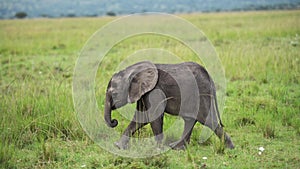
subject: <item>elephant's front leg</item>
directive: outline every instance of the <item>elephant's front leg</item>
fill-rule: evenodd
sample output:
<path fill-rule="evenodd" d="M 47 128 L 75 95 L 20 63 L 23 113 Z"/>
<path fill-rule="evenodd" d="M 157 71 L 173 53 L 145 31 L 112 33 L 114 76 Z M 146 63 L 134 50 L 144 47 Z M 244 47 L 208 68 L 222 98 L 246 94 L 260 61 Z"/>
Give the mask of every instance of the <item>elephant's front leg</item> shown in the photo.
<path fill-rule="evenodd" d="M 184 118 L 184 129 L 181 139 L 178 141 L 170 144 L 169 146 L 173 149 L 185 149 L 186 143 L 187 145 L 190 141 L 190 137 L 193 129 L 196 122 L 196 120 L 191 118 Z"/>
<path fill-rule="evenodd" d="M 147 124 L 147 122 L 145 122 L 146 117 L 144 112 L 136 111 L 133 119 L 127 127 L 123 133 L 119 141 L 118 140 L 115 144 L 118 148 L 123 149 L 127 149 L 129 146 L 130 137 L 139 129 Z"/>
<path fill-rule="evenodd" d="M 164 114 L 161 114 L 158 118 L 151 122 L 150 121 L 151 128 L 153 132 L 154 136 L 155 134 L 155 139 L 160 147 L 161 143 L 162 145 L 163 136 L 164 138 L 163 133 L 163 120 Z"/>
<path fill-rule="evenodd" d="M 145 110 L 145 107 L 143 99 L 140 99 L 137 103 L 137 107 L 133 118 L 132 120 L 123 133 L 119 141 L 118 140 L 115 144 L 118 148 L 122 149 L 126 149 L 130 146 L 128 145 L 129 143 L 130 137 L 139 129 L 147 124 L 148 124 L 148 116 L 144 110 Z"/>

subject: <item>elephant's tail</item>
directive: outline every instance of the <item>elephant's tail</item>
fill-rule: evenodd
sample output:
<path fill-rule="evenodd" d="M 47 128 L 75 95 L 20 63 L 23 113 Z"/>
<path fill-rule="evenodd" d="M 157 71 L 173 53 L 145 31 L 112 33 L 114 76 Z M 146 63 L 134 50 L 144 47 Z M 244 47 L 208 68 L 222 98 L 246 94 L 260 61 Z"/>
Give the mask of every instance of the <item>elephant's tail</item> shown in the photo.
<path fill-rule="evenodd" d="M 221 119 L 219 111 L 218 106 L 217 100 L 216 93 L 214 93 L 214 98 L 215 108 L 219 122 L 222 127 L 224 127 L 224 126 Z"/>
<path fill-rule="evenodd" d="M 213 99 L 216 112 L 219 123 L 221 126 L 221 127 L 225 127 L 224 126 L 221 119 L 220 114 L 218 107 L 217 97 L 216 92 L 216 88 L 214 83 L 211 77 L 209 77 L 209 79 L 212 85 L 211 87 L 213 95 L 213 96 L 212 100 Z"/>

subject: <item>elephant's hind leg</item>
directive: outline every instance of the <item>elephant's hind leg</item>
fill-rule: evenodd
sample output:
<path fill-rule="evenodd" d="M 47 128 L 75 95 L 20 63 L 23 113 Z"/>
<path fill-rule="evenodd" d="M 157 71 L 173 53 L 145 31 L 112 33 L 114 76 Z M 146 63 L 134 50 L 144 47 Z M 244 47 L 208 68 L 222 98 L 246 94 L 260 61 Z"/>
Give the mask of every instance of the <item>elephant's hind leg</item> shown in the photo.
<path fill-rule="evenodd" d="M 219 122 L 208 120 L 210 121 L 206 121 L 205 125 L 210 128 L 210 129 L 214 131 L 214 133 L 218 136 L 221 141 L 225 141 L 224 142 L 227 148 L 233 149 L 234 148 L 234 144 L 233 144 L 229 135 L 225 132 L 224 132 L 223 128 L 220 123 L 217 123 Z"/>
<path fill-rule="evenodd" d="M 210 108 L 210 104 L 202 104 L 203 107 L 202 110 L 207 110 L 202 112 L 207 112 L 207 114 L 203 113 L 199 113 L 198 116 L 198 121 L 202 124 L 208 127 L 218 136 L 221 141 L 224 141 L 225 145 L 229 148 L 233 150 L 234 146 L 229 135 L 225 132 L 224 131 L 219 118 L 216 112 L 216 110 Z"/>
<path fill-rule="evenodd" d="M 225 144 L 227 148 L 233 149 L 234 148 L 234 144 L 233 144 L 229 135 L 225 132 L 224 133 L 223 126 L 222 128 L 219 124 L 218 126 L 214 131 L 216 135 L 220 138 L 220 140 L 224 141 Z"/>
<path fill-rule="evenodd" d="M 178 141 L 170 144 L 170 147 L 173 149 L 184 149 L 187 147 L 185 147 L 190 141 L 190 137 L 193 129 L 196 122 L 196 120 L 191 118 L 183 118 L 184 120 L 184 129 L 181 139 Z"/>

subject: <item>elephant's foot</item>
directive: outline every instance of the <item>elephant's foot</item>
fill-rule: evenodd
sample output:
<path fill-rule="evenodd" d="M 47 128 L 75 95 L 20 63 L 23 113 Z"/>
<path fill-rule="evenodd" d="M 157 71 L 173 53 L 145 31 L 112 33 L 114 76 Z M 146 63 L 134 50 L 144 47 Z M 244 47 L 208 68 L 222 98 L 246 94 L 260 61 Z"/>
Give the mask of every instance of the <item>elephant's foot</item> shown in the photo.
<path fill-rule="evenodd" d="M 234 145 L 233 142 L 232 142 L 230 137 L 226 134 L 225 137 L 225 143 L 226 147 L 230 149 L 234 149 Z"/>
<path fill-rule="evenodd" d="M 117 148 L 122 149 L 124 150 L 129 148 L 128 142 L 127 144 L 125 144 L 121 142 L 115 142 L 114 144 Z"/>
<path fill-rule="evenodd" d="M 124 149 L 124 150 L 129 148 L 129 137 L 125 136 L 122 136 L 120 140 L 116 142 L 115 141 L 115 146 L 120 149 Z"/>
<path fill-rule="evenodd" d="M 175 142 L 169 144 L 169 145 L 172 149 L 179 150 L 185 150 L 186 149 L 186 145 L 185 145 L 184 141 L 180 140 Z"/>

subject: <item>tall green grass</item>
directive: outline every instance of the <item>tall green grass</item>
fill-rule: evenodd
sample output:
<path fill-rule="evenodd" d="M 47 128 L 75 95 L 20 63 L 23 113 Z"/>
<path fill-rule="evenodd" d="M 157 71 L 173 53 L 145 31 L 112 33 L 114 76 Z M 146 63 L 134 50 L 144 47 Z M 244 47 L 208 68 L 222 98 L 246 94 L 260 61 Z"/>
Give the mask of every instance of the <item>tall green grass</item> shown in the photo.
<path fill-rule="evenodd" d="M 165 154 L 145 159 L 131 159 L 118 157 L 101 149 L 86 136 L 78 122 L 73 108 L 72 95 L 72 75 L 75 63 L 81 48 L 89 37 L 99 28 L 113 19 L 108 17 L 100 18 L 43 19 L 25 20 L 0 20 L 0 27 L 0 127 L 0 168 L 202 168 L 297 168 L 300 164 L 299 151 L 300 127 L 300 87 L 299 83 L 300 75 L 300 56 L 299 52 L 300 44 L 300 32 L 299 11 L 272 11 L 262 12 L 199 14 L 180 15 L 202 29 L 215 46 L 226 72 L 227 84 L 225 109 L 222 118 L 228 132 L 236 145 L 236 150 L 223 149 L 219 140 L 214 135 L 205 143 L 199 145 L 201 125 L 196 124 L 188 151 L 170 151 Z M 130 54 L 143 47 L 160 47 L 172 52 L 187 60 L 195 60 L 193 53 L 174 40 L 163 37 L 147 35 L 133 38 L 123 41 L 114 47 L 103 61 L 96 79 L 96 92 L 99 108 L 103 110 L 104 93 L 107 81 L 112 74 L 117 63 Z M 175 131 L 166 136 L 166 142 L 174 141 L 180 136 L 180 132 Z M 120 120 L 117 130 L 123 131 L 128 122 Z M 169 127 L 175 117 L 166 116 L 165 127 Z M 147 126 L 141 133 L 147 136 L 152 134 Z M 257 149 L 262 145 L 266 150 L 259 156 Z"/>

